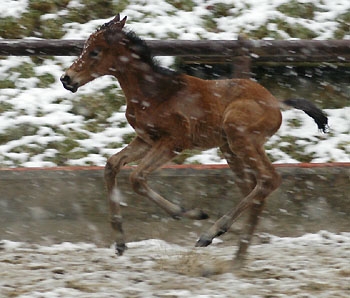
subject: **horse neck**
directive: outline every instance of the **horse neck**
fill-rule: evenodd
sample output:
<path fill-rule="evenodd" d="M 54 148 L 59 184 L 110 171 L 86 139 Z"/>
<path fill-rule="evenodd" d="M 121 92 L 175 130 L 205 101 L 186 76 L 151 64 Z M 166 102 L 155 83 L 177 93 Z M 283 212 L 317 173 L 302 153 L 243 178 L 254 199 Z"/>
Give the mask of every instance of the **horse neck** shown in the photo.
<path fill-rule="evenodd" d="M 171 78 L 167 75 L 157 71 L 151 66 L 147 64 L 141 64 L 137 67 L 126 68 L 124 71 L 116 73 L 115 76 L 117 78 L 126 97 L 127 105 L 134 105 L 141 102 L 146 99 L 151 104 L 160 102 L 165 100 L 179 88 L 179 78 Z"/>
<path fill-rule="evenodd" d="M 141 97 L 143 92 L 142 91 L 140 87 L 141 83 L 141 76 L 133 71 L 131 70 L 125 70 L 125 71 L 117 73 L 115 76 L 119 82 L 122 89 L 126 97 L 127 103 L 128 105 L 133 99 Z"/>

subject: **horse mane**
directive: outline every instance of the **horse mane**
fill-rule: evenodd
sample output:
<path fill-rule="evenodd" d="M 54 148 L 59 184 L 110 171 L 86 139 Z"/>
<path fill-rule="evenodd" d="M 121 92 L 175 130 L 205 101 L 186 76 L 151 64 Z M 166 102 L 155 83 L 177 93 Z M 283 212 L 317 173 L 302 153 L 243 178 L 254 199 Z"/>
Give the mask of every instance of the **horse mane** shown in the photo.
<path fill-rule="evenodd" d="M 133 52 L 139 56 L 141 61 L 146 63 L 151 66 L 154 71 L 162 75 L 170 76 L 174 76 L 179 74 L 179 72 L 160 66 L 158 60 L 155 59 L 151 52 L 151 50 L 146 43 L 144 39 L 140 38 L 134 31 L 130 30 L 126 31 L 123 31 L 126 37 L 130 42 L 130 48 Z"/>
<path fill-rule="evenodd" d="M 127 30 L 129 31 L 123 31 L 125 35 L 125 36 L 130 42 L 129 48 L 139 56 L 141 61 L 146 63 L 155 68 L 159 67 L 158 62 L 158 61 L 152 56 L 150 48 L 149 48 L 144 40 L 138 36 L 137 36 L 135 32 L 131 30 Z"/>
<path fill-rule="evenodd" d="M 158 60 L 155 59 L 151 52 L 151 50 L 146 43 L 145 40 L 138 36 L 134 31 L 130 30 L 121 30 L 127 40 L 130 41 L 129 47 L 132 52 L 139 56 L 141 61 L 151 66 L 152 70 L 159 74 L 171 77 L 175 76 L 179 74 L 179 72 L 160 66 Z M 98 32 L 109 28 L 113 24 L 113 20 L 104 24 L 99 28 L 95 31 Z"/>

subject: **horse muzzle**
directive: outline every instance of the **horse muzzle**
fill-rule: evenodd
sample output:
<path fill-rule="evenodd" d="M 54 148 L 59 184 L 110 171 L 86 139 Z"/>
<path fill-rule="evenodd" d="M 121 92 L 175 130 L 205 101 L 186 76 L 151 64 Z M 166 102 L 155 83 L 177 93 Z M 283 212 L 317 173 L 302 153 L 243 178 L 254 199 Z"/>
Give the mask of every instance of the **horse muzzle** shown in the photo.
<path fill-rule="evenodd" d="M 78 90 L 79 84 L 72 81 L 71 77 L 66 74 L 63 74 L 60 79 L 60 80 L 62 83 L 64 88 L 74 93 Z"/>

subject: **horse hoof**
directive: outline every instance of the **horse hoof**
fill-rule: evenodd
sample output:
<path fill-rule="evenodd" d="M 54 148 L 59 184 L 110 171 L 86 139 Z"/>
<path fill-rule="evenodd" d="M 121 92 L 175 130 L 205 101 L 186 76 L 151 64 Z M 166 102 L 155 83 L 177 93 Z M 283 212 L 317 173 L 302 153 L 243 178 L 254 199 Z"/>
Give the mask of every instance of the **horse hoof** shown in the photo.
<path fill-rule="evenodd" d="M 117 244 L 116 242 L 115 251 L 116 251 L 116 255 L 121 256 L 122 256 L 125 250 L 127 250 L 127 246 L 123 243 L 124 244 Z"/>
<path fill-rule="evenodd" d="M 211 244 L 212 243 L 212 239 L 207 238 L 209 237 L 201 236 L 199 240 L 197 242 L 195 246 L 196 247 L 205 247 Z"/>
<path fill-rule="evenodd" d="M 209 217 L 209 215 L 201 210 L 199 209 L 190 209 L 192 210 L 185 211 L 183 214 L 184 217 L 197 220 L 201 220 L 208 219 Z"/>
<path fill-rule="evenodd" d="M 172 219 L 176 220 L 180 220 L 181 218 L 181 216 L 177 215 L 171 215 Z"/>

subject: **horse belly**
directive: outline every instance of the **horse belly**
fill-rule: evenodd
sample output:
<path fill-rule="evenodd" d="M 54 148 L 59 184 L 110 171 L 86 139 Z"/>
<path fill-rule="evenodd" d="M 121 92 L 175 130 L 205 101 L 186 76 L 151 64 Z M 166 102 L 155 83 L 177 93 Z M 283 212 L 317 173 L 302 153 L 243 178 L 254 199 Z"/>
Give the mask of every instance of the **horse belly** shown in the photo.
<path fill-rule="evenodd" d="M 222 132 L 219 128 L 209 128 L 211 127 L 204 129 L 199 129 L 192 133 L 192 142 L 195 148 L 203 150 L 221 146 L 224 142 Z"/>

